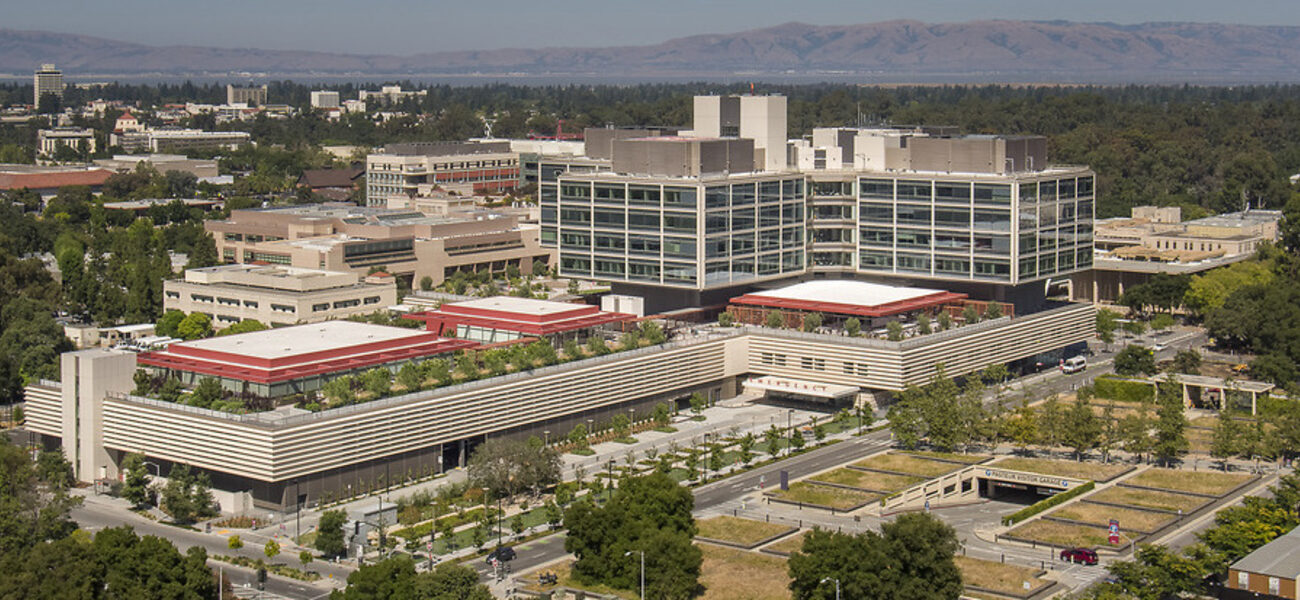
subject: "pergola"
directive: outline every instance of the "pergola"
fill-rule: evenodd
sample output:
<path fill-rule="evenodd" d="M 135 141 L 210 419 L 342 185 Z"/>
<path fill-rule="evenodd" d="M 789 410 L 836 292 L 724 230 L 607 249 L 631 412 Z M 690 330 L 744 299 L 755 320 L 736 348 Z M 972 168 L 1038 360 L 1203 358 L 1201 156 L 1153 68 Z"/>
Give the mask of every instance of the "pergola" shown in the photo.
<path fill-rule="evenodd" d="M 1270 383 L 1250 380 L 1242 380 L 1187 374 L 1175 374 L 1174 376 L 1181 386 L 1184 407 L 1191 407 L 1190 388 L 1197 388 L 1204 391 L 1217 391 L 1225 395 L 1227 391 L 1249 393 L 1251 400 L 1251 414 L 1256 415 L 1258 395 L 1270 393 L 1276 386 Z M 1133 380 L 1154 385 L 1169 382 L 1168 374 L 1149 378 Z M 1224 406 L 1220 401 L 1220 410 Z"/>

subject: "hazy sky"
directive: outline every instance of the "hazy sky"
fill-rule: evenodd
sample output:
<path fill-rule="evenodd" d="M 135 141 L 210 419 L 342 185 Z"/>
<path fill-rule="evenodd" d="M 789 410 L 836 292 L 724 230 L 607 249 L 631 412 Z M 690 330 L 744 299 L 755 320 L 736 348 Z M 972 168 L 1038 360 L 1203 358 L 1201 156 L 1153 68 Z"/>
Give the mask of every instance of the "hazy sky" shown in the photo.
<path fill-rule="evenodd" d="M 6 9 L 0 27 L 77 33 L 155 45 L 186 44 L 208 46 L 314 50 L 374 54 L 409 54 L 430 51 L 556 46 L 595 46 L 650 44 L 689 34 L 734 32 L 796 21 L 817 24 L 854 24 L 896 19 L 913 19 L 928 22 L 955 22 L 986 19 L 1063 20 L 1128 24 L 1149 21 L 1185 21 L 1300 26 L 1300 3 L 1293 0 L 730 0 L 701 1 L 683 0 L 148 0 L 41 0 L 23 3 L 21 9 Z"/>

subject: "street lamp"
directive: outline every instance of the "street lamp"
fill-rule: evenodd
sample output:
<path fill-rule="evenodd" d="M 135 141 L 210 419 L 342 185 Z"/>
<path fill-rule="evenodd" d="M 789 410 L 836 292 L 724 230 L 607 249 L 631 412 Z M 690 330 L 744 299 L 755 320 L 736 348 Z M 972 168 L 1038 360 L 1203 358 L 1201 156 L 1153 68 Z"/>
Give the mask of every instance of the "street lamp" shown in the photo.
<path fill-rule="evenodd" d="M 836 600 L 840 600 L 840 582 L 838 578 L 827 577 L 820 580 L 819 585 L 827 582 L 828 581 L 833 581 L 835 585 L 835 596 Z"/>
<path fill-rule="evenodd" d="M 300 501 L 301 497 L 299 493 L 299 483 L 297 479 L 292 480 L 295 492 L 294 498 L 295 516 L 295 544 L 300 543 L 301 534 L 300 527 L 300 513 L 301 505 Z"/>
<path fill-rule="evenodd" d="M 629 556 L 635 552 L 640 555 L 640 598 L 644 599 L 646 597 L 645 592 L 645 556 L 644 551 L 638 551 L 629 551 L 625 552 L 624 557 Z"/>
<path fill-rule="evenodd" d="M 550 431 L 548 430 L 544 430 L 544 445 L 549 446 L 549 437 Z"/>
<path fill-rule="evenodd" d="M 787 456 L 792 455 L 793 448 L 792 439 L 793 439 L 792 416 L 795 409 L 789 409 L 787 413 Z"/>
<path fill-rule="evenodd" d="M 154 470 L 155 477 L 161 478 L 160 471 L 160 466 L 156 463 L 148 461 L 143 461 L 143 464 L 147 467 L 153 466 Z"/>
<path fill-rule="evenodd" d="M 613 485 L 614 481 L 612 475 L 612 471 L 614 464 L 614 460 L 611 458 L 608 462 L 607 472 L 608 474 L 606 485 L 607 485 L 608 493 L 607 500 L 612 498 L 613 489 Z"/>

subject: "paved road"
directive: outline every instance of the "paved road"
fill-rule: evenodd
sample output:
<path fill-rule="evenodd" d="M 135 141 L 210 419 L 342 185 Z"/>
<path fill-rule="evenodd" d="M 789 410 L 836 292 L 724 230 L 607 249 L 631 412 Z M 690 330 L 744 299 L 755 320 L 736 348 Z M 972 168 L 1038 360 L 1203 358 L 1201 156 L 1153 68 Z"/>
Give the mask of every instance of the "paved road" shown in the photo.
<path fill-rule="evenodd" d="M 183 552 L 193 546 L 203 547 L 210 554 L 236 555 L 265 559 L 263 547 L 267 538 L 239 532 L 246 545 L 240 550 L 229 550 L 227 536 L 205 533 L 162 524 L 128 511 L 123 501 L 100 496 L 89 496 L 81 507 L 74 509 L 71 516 L 83 528 L 93 532 L 103 528 L 130 525 L 138 535 L 152 535 L 169 540 Z M 326 562 L 313 562 L 307 568 L 321 573 L 326 579 L 311 583 L 269 575 L 265 590 L 286 597 L 303 600 L 318 598 L 328 594 L 334 583 L 345 580 L 350 570 L 344 567 Z M 233 584 L 255 583 L 255 571 L 212 560 L 208 563 L 215 569 L 221 566 Z M 274 562 L 302 568 L 297 559 L 298 550 L 288 548 L 286 540 L 279 540 L 284 549 Z"/>

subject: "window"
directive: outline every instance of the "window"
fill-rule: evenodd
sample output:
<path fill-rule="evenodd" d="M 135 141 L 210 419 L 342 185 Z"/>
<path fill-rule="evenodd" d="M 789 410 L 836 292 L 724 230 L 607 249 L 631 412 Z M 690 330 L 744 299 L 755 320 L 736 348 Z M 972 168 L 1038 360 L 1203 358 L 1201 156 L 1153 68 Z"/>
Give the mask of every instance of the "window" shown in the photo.
<path fill-rule="evenodd" d="M 963 233 L 944 233 L 940 232 L 935 234 L 934 241 L 934 246 L 936 250 L 947 251 L 965 251 L 970 249 L 971 245 L 971 235 Z"/>
<path fill-rule="evenodd" d="M 1009 278 L 1010 272 L 1010 268 L 1009 261 L 994 261 L 976 260 L 974 263 L 975 273 L 975 277 L 1003 279 Z"/>
<path fill-rule="evenodd" d="M 916 231 L 904 230 L 897 231 L 897 245 L 901 247 L 926 248 L 930 247 L 931 238 L 929 233 Z"/>
<path fill-rule="evenodd" d="M 682 215 L 667 213 L 663 217 L 663 225 L 665 231 L 694 234 L 696 230 L 696 217 L 693 215 Z"/>
<path fill-rule="evenodd" d="M 560 270 L 562 274 L 589 275 L 591 267 L 591 260 L 584 257 L 580 257 L 564 255 L 561 258 Z"/>
<path fill-rule="evenodd" d="M 659 264 L 641 261 L 632 260 L 628 262 L 628 270 L 629 278 L 634 279 L 648 281 L 658 281 L 660 276 L 660 269 Z"/>
<path fill-rule="evenodd" d="M 1064 179 L 1058 181 L 1058 198 L 1063 200 L 1076 198 L 1076 181 L 1073 179 Z"/>
<path fill-rule="evenodd" d="M 934 186 L 934 197 L 936 202 L 963 203 L 969 203 L 971 196 L 971 185 L 964 183 L 951 183 L 937 182 Z"/>
<path fill-rule="evenodd" d="M 1022 204 L 1033 203 L 1037 201 L 1037 184 L 1032 182 L 1019 183 L 1019 199 Z"/>
<path fill-rule="evenodd" d="M 976 204 L 986 204 L 1009 205 L 1011 201 L 1011 186 L 1003 184 L 988 184 L 976 183 L 974 186 L 974 196 Z"/>
<path fill-rule="evenodd" d="M 762 352 L 760 355 L 760 363 L 763 364 L 777 366 L 784 366 L 786 363 L 786 355 L 777 353 L 767 352 Z"/>
<path fill-rule="evenodd" d="M 595 274 L 600 275 L 624 276 L 625 272 L 625 265 L 623 261 L 618 261 L 598 258 L 594 261 L 595 267 Z"/>
<path fill-rule="evenodd" d="M 732 186 L 731 202 L 732 206 L 750 206 L 754 204 L 756 195 L 756 185 L 752 184 L 740 184 Z"/>
<path fill-rule="evenodd" d="M 325 311 L 329 309 L 330 305 L 329 303 L 320 303 L 312 305 L 313 312 L 318 312 Z"/>
<path fill-rule="evenodd" d="M 706 188 L 705 195 L 705 208 L 720 208 L 728 206 L 729 202 L 729 193 L 727 187 L 723 186 Z"/>
<path fill-rule="evenodd" d="M 862 251 L 859 256 L 860 260 L 860 268 L 867 269 L 881 268 L 886 269 L 890 269 L 893 265 L 892 254 L 887 252 Z"/>
<path fill-rule="evenodd" d="M 931 210 L 929 206 L 908 205 L 900 204 L 896 208 L 897 224 L 902 225 L 927 226 L 931 225 Z"/>
<path fill-rule="evenodd" d="M 636 186 L 629 186 L 627 195 L 628 203 L 632 204 L 650 206 L 658 206 L 660 202 L 660 190 L 656 187 Z"/>
<path fill-rule="evenodd" d="M 626 224 L 625 214 L 623 210 L 615 209 L 596 208 L 594 212 L 594 222 L 596 226 L 601 227 L 623 228 Z M 566 223 L 566 225 L 575 223 Z M 565 212 L 569 212 L 568 208 Z"/>
<path fill-rule="evenodd" d="M 179 292 L 171 291 L 166 291 L 165 294 L 166 297 L 172 299 L 179 299 L 180 295 Z"/>
<path fill-rule="evenodd" d="M 295 307 L 289 305 L 277 304 L 270 304 L 272 311 L 279 312 L 292 313 L 296 312 Z"/>
<path fill-rule="evenodd" d="M 1010 236 L 983 234 L 976 234 L 973 236 L 975 252 L 981 254 L 1010 254 L 1011 248 Z"/>
<path fill-rule="evenodd" d="M 563 200 L 589 200 L 591 193 L 590 187 L 585 184 L 565 184 L 560 186 L 560 194 Z"/>
<path fill-rule="evenodd" d="M 776 205 L 765 206 L 760 206 L 759 213 L 759 227 L 773 227 L 780 226 L 780 206 Z"/>
<path fill-rule="evenodd" d="M 615 200 L 620 202 L 626 199 L 626 191 L 622 186 L 600 185 L 595 186 L 594 196 L 598 200 Z"/>
<path fill-rule="evenodd" d="M 591 238 L 590 234 L 579 232 L 570 232 L 566 231 L 561 236 L 561 245 L 567 247 L 577 249 L 589 249 L 591 245 Z"/>
<path fill-rule="evenodd" d="M 378 304 L 382 299 L 378 296 L 371 297 L 366 297 L 364 300 L 364 304 L 369 305 Z"/>
<path fill-rule="evenodd" d="M 893 222 L 894 212 L 894 208 L 892 204 L 872 203 L 864 203 L 860 204 L 860 221 L 865 222 L 875 222 L 889 224 Z"/>
<path fill-rule="evenodd" d="M 335 309 L 348 308 L 360 305 L 361 301 L 358 299 L 351 299 L 338 301 L 333 302 L 333 308 Z"/>
<path fill-rule="evenodd" d="M 1036 273 L 1036 262 L 1035 258 L 1031 256 L 1032 257 L 1021 258 L 1019 262 L 1019 277 L 1022 278 L 1033 277 Z"/>
<path fill-rule="evenodd" d="M 694 284 L 697 280 L 697 268 L 692 264 L 665 262 L 664 265 L 663 278 L 666 283 L 681 283 Z"/>
<path fill-rule="evenodd" d="M 976 209 L 974 213 L 973 225 L 976 230 L 1010 231 L 1011 228 L 1010 215 L 1009 211 L 987 210 Z"/>
<path fill-rule="evenodd" d="M 892 180 L 884 179 L 862 179 L 860 182 L 860 196 L 864 198 L 878 198 L 893 199 L 894 184 Z"/>
<path fill-rule="evenodd" d="M 655 255 L 659 254 L 661 247 L 660 238 L 640 235 L 628 235 L 628 249 L 633 253 Z M 694 257 L 694 251 L 692 250 L 689 256 Z"/>
<path fill-rule="evenodd" d="M 897 185 L 897 198 L 900 200 L 925 200 L 927 201 L 931 199 L 931 182 L 925 181 L 898 180 Z"/>
<path fill-rule="evenodd" d="M 1056 271 L 1056 256 L 1054 255 L 1039 256 L 1039 273 L 1043 275 L 1047 275 Z"/>
<path fill-rule="evenodd" d="M 1248 589 L 1249 585 L 1249 573 L 1239 571 L 1237 574 L 1237 587 L 1240 589 Z"/>
<path fill-rule="evenodd" d="M 1091 197 L 1094 192 L 1094 181 L 1093 177 L 1089 176 L 1087 177 L 1081 177 L 1076 180 L 1076 193 L 1077 197 Z"/>
<path fill-rule="evenodd" d="M 934 223 L 935 227 L 949 227 L 967 229 L 971 226 L 971 213 L 969 209 L 937 208 L 934 211 Z"/>
<path fill-rule="evenodd" d="M 612 251 L 622 252 L 625 248 L 626 242 L 626 238 L 620 235 L 596 234 L 594 237 L 594 245 L 597 250 Z"/>
<path fill-rule="evenodd" d="M 562 208 L 560 213 L 561 224 L 568 226 L 586 226 L 591 224 L 592 220 L 592 212 L 590 208 Z"/>
<path fill-rule="evenodd" d="M 935 258 L 935 267 L 936 271 L 947 273 L 967 275 L 970 271 L 970 264 L 969 260 L 940 256 Z"/>
<path fill-rule="evenodd" d="M 212 296 L 196 294 L 191 294 L 191 300 L 197 302 L 210 303 L 214 301 Z"/>
<path fill-rule="evenodd" d="M 665 208 L 686 208 L 693 209 L 698 206 L 697 194 L 695 188 L 678 187 L 665 187 L 663 195 Z"/>
<path fill-rule="evenodd" d="M 634 210 L 630 210 L 628 214 L 628 228 L 635 230 L 658 230 L 660 227 L 660 214 L 655 212 Z"/>
<path fill-rule="evenodd" d="M 809 357 L 801 357 L 801 367 L 805 370 L 811 370 L 826 371 L 826 362 L 823 358 Z"/>
<path fill-rule="evenodd" d="M 899 253 L 897 257 L 897 268 L 900 270 L 926 273 L 930 272 L 931 262 L 930 256 L 922 255 Z"/>

